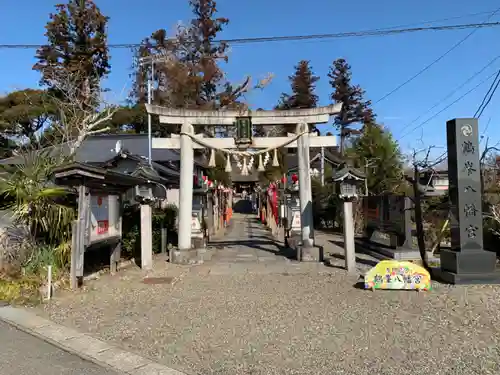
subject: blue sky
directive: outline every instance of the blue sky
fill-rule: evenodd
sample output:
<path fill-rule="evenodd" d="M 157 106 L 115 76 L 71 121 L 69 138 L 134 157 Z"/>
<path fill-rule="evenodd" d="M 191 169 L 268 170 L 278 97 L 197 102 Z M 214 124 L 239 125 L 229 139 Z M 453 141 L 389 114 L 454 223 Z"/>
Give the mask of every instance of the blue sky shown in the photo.
<path fill-rule="evenodd" d="M 276 104 L 281 92 L 289 90 L 288 76 L 297 62 L 302 59 L 310 60 L 316 74 L 321 77 L 316 89 L 323 105 L 329 104 L 330 89 L 326 75 L 330 64 L 335 58 L 344 57 L 352 66 L 354 83 L 360 84 L 367 92 L 367 98 L 376 101 L 441 55 L 468 34 L 470 30 L 427 32 L 380 37 L 376 37 L 238 45 L 232 48 L 229 63 L 224 67 L 230 80 L 240 81 L 246 74 L 258 78 L 270 72 L 276 77 L 265 90 L 252 93 L 246 98 L 253 108 L 270 108 Z M 306 2 L 278 0 L 218 0 L 219 14 L 230 19 L 230 23 L 221 38 L 232 38 L 329 33 L 364 30 L 417 23 L 495 10 L 498 5 L 495 1 L 438 0 L 402 1 L 391 0 L 338 2 L 322 0 L 310 0 Z M 480 29 L 463 44 L 426 72 L 406 86 L 374 106 L 380 121 L 390 128 L 404 150 L 425 145 L 445 146 L 445 121 L 455 117 L 472 117 L 489 85 L 489 81 L 461 101 L 421 127 L 417 126 L 500 67 L 500 59 L 452 97 L 430 112 L 426 111 L 498 55 L 500 28 Z M 164 28 L 171 32 L 178 21 L 189 21 L 190 13 L 187 0 L 145 0 L 141 2 L 130 0 L 95 0 L 105 15 L 109 16 L 109 43 L 137 43 L 157 29 Z M 20 6 L 19 1 L 3 0 L 0 27 L 0 44 L 41 44 L 45 42 L 44 27 L 55 4 L 64 0 L 47 0 L 31 1 L 29 7 Z M 22 88 L 37 86 L 39 75 L 31 70 L 35 50 L 21 50 L 1 49 L 0 54 L 0 93 Z M 115 100 L 125 99 L 130 83 L 131 51 L 114 48 L 111 52 L 112 73 L 105 85 L 112 89 Z M 496 123 L 500 118 L 496 110 L 500 97 L 496 97 L 481 117 L 480 130 L 490 121 L 487 134 L 496 143 L 500 138 Z M 472 23 L 485 21 L 488 16 L 484 14 L 450 21 L 446 23 Z M 420 120 L 408 126 L 416 117 L 422 115 Z M 500 21 L 500 15 L 490 20 Z"/>

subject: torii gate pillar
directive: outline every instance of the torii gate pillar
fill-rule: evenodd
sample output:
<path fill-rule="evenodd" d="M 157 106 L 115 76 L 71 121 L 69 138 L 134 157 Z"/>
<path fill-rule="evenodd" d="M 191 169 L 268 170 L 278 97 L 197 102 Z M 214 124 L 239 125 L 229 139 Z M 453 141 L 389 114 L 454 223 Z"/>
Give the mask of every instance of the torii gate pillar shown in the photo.
<path fill-rule="evenodd" d="M 314 229 L 313 220 L 312 197 L 312 191 L 310 173 L 310 159 L 309 146 L 310 142 L 307 123 L 302 123 L 297 125 L 297 134 L 302 134 L 298 139 L 297 145 L 298 161 L 299 183 L 299 191 L 301 215 L 301 243 L 297 248 L 297 259 L 301 261 L 320 261 L 322 257 L 320 253 L 320 249 L 314 246 Z"/>
<path fill-rule="evenodd" d="M 191 232 L 193 189 L 194 156 L 192 139 L 188 135 L 180 134 L 180 183 L 179 196 L 178 239 L 178 251 L 183 253 L 191 249 Z M 192 125 L 188 123 L 182 124 L 181 133 L 194 134 L 194 130 Z M 177 259 L 171 259 L 174 264 Z M 174 254 L 174 258 L 178 254 Z"/>

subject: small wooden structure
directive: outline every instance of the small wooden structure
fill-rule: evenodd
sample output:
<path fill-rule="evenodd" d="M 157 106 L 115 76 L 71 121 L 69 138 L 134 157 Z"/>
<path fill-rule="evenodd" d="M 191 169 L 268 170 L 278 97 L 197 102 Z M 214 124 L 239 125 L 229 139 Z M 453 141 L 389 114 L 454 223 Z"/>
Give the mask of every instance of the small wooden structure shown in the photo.
<path fill-rule="evenodd" d="M 111 246 L 110 263 L 110 272 L 116 272 L 121 253 L 121 243 L 122 233 L 121 196 L 128 190 L 132 189 L 141 191 L 135 187 L 148 187 L 148 180 L 141 177 L 136 177 L 81 163 L 73 163 L 56 169 L 53 173 L 54 182 L 58 185 L 78 188 L 78 216 L 73 225 L 71 260 L 71 287 L 75 289 L 82 284 L 84 267 L 84 254 L 86 249 L 94 245 L 107 245 Z M 103 218 L 96 218 L 97 214 L 93 212 L 94 206 L 94 200 L 98 206 L 103 206 Z"/>

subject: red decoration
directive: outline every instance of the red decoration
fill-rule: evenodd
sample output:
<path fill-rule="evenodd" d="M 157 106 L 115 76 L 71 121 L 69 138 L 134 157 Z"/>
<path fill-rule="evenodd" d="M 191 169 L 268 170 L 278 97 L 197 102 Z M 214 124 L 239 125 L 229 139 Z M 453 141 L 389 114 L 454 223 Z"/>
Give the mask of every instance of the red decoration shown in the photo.
<path fill-rule="evenodd" d="M 204 181 L 207 181 L 207 176 L 203 175 L 202 178 Z"/>
<path fill-rule="evenodd" d="M 286 178 L 284 175 L 281 179 L 281 182 L 284 184 L 286 182 Z"/>
<path fill-rule="evenodd" d="M 100 234 L 108 233 L 109 229 L 109 221 L 107 220 L 99 220 L 101 221 L 97 221 L 97 232 L 98 236 Z"/>
<path fill-rule="evenodd" d="M 293 182 L 293 183 L 297 183 L 298 179 L 298 176 L 295 174 L 294 173 L 291 177 L 291 178 Z"/>

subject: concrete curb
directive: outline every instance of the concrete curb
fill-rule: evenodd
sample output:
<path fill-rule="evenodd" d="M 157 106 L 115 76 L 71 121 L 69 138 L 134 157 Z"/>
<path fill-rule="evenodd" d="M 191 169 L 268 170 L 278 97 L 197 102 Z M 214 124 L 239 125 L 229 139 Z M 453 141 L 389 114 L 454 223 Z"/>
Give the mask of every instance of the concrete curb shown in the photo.
<path fill-rule="evenodd" d="M 10 306 L 0 307 L 0 319 L 22 331 L 41 339 L 70 353 L 101 366 L 115 371 L 121 374 L 140 375 L 188 375 L 184 373 L 154 362 L 144 357 L 126 351 L 110 344 L 74 330 L 55 323 L 23 309 Z"/>

